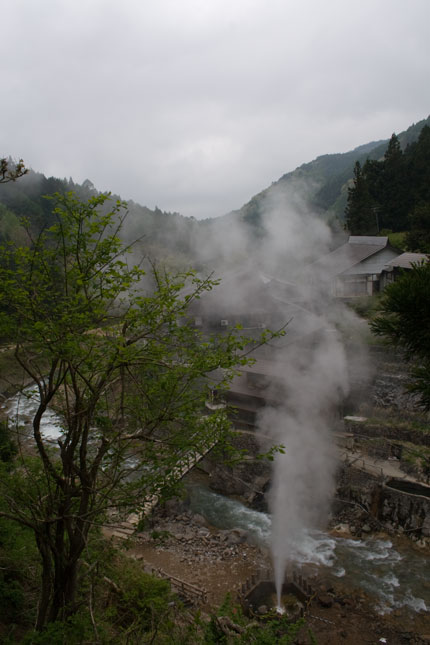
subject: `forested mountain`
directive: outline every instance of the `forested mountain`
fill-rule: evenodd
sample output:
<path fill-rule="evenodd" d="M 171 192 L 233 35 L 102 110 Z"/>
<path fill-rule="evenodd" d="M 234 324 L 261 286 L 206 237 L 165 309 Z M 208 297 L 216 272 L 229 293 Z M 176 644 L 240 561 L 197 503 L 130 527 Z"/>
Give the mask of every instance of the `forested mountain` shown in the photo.
<path fill-rule="evenodd" d="M 53 212 L 55 200 L 46 198 L 54 193 L 63 194 L 72 190 L 80 199 L 85 200 L 97 194 L 97 190 L 89 180 L 84 181 L 82 185 L 74 183 L 72 179 L 46 178 L 43 174 L 32 171 L 17 181 L 0 185 L 0 240 L 24 240 L 26 235 L 21 223 L 22 217 L 27 220 L 31 233 L 34 237 L 44 228 L 51 225 L 54 221 Z M 123 229 L 125 242 L 141 238 L 143 251 L 152 259 L 159 259 L 168 264 L 173 263 L 176 267 L 182 263 L 189 264 L 191 249 L 192 230 L 196 227 L 196 221 L 192 218 L 186 218 L 177 213 L 164 212 L 157 208 L 153 210 L 130 201 L 127 205 L 127 215 Z M 120 196 L 112 195 L 112 201 L 120 200 Z"/>
<path fill-rule="evenodd" d="M 192 264 L 197 268 L 212 266 L 222 257 L 232 256 L 231 230 L 241 228 L 241 254 L 247 254 L 266 234 L 265 217 L 274 209 L 281 213 L 292 208 L 297 213 L 313 212 L 331 224 L 334 230 L 343 231 L 348 198 L 348 221 L 351 226 L 351 189 L 359 197 L 357 186 L 365 176 L 368 195 L 360 196 L 370 209 L 372 222 L 352 229 L 372 233 L 375 227 L 402 231 L 409 226 L 405 213 L 409 213 L 413 207 L 415 222 L 428 221 L 426 186 L 428 192 L 430 163 L 426 141 L 419 139 L 424 126 L 430 126 L 430 116 L 391 139 L 370 142 L 344 154 L 325 154 L 287 174 L 256 195 L 240 209 L 218 218 L 200 221 L 176 213 L 164 212 L 158 208 L 153 210 L 130 201 L 124 230 L 127 240 L 142 238 L 141 252 L 174 268 L 179 268 Z M 86 199 L 97 192 L 90 180 L 78 185 L 71 180 L 48 177 L 33 171 L 18 181 L 0 185 L 0 239 L 23 239 L 25 234 L 20 224 L 21 217 L 27 218 L 33 233 L 52 223 L 53 201 L 43 197 L 57 192 L 75 191 L 80 198 Z M 388 200 L 392 214 L 397 208 L 397 215 L 387 215 Z M 384 184 L 384 197 L 377 193 Z M 392 189 L 387 188 L 390 181 L 394 182 Z M 417 177 L 411 181 L 411 173 Z M 113 194 L 113 199 L 121 199 Z"/>
<path fill-rule="evenodd" d="M 362 166 L 358 160 L 354 168 L 354 184 L 349 188 L 346 212 L 346 224 L 351 233 L 355 235 L 379 234 L 380 230 L 407 231 L 406 246 L 411 251 L 430 252 L 430 127 L 426 124 L 422 129 L 417 140 L 409 144 L 403 151 L 398 137 L 393 133 L 382 160 L 367 159 Z"/>
<path fill-rule="evenodd" d="M 41 173 L 31 171 L 16 182 L 0 183 L 0 239 L 4 240 L 22 238 L 23 232 L 21 227 L 22 219 L 27 221 L 31 232 L 35 235 L 42 229 L 53 224 L 53 215 L 54 201 L 45 197 L 57 192 L 64 193 L 68 191 L 74 191 L 81 199 L 87 199 L 96 193 L 94 186 L 88 180 L 81 185 L 74 183 L 72 179 L 47 178 Z"/>
<path fill-rule="evenodd" d="M 347 153 L 323 155 L 308 163 L 302 165 L 293 171 L 284 175 L 270 186 L 256 195 L 247 203 L 238 210 L 234 211 L 226 216 L 241 220 L 248 225 L 259 228 L 262 224 L 267 207 L 275 194 L 278 201 L 284 197 L 286 202 L 291 203 L 297 208 L 315 212 L 332 224 L 339 222 L 343 225 L 348 194 L 348 186 L 353 177 L 355 164 L 359 162 L 361 166 L 365 164 L 367 160 L 379 160 L 383 158 L 390 140 L 386 139 L 362 145 Z M 397 136 L 401 148 L 404 149 L 417 140 L 422 129 L 426 125 L 430 125 L 430 117 L 411 126 Z"/>

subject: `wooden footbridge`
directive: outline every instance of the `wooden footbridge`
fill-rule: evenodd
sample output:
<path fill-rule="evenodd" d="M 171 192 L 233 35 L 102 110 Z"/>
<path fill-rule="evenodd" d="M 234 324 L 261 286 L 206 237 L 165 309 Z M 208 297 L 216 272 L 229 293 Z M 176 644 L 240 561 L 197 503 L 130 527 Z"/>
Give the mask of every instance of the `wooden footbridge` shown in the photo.
<path fill-rule="evenodd" d="M 122 522 L 111 532 L 118 537 L 124 537 L 132 535 L 135 531 L 140 520 L 150 515 L 160 500 L 163 487 L 163 484 L 160 484 L 157 491 L 150 496 L 144 503 L 141 514 L 136 513 L 130 514 L 125 521 Z M 169 479 L 175 482 L 179 482 L 183 477 L 191 471 L 193 467 L 199 463 L 210 451 L 218 442 L 217 438 L 211 438 L 200 451 L 196 450 L 191 450 L 180 459 L 177 464 L 168 475 Z"/>

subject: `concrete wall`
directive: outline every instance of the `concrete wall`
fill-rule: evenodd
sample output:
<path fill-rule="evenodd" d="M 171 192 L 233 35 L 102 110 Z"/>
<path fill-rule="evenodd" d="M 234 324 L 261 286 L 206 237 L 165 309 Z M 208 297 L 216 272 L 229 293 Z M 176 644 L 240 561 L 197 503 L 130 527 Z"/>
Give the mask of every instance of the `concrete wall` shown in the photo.
<path fill-rule="evenodd" d="M 409 533 L 415 537 L 430 537 L 430 499 L 422 496 L 405 493 L 387 487 L 382 479 L 350 467 L 343 467 L 338 471 L 337 494 L 340 499 L 356 503 L 365 510 L 381 524 L 381 528 Z"/>

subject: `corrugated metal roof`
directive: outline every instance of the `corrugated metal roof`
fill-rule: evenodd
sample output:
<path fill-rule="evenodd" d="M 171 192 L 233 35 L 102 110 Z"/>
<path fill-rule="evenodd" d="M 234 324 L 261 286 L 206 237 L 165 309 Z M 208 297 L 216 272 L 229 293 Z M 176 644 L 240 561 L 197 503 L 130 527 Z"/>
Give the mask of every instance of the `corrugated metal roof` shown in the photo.
<path fill-rule="evenodd" d="M 331 253 L 321 258 L 312 264 L 312 269 L 318 271 L 322 271 L 327 278 L 331 278 L 335 276 L 343 273 L 355 265 L 385 248 L 387 238 L 375 238 L 386 242 L 379 245 L 372 243 L 368 244 L 364 243 L 350 242 L 346 243 Z M 356 239 L 368 239 L 368 236 L 357 236 Z"/>
<path fill-rule="evenodd" d="M 418 263 L 425 262 L 430 260 L 430 256 L 426 254 L 420 253 L 416 253 L 408 252 L 400 255 L 388 262 L 386 266 L 392 267 L 407 268 L 411 268 L 413 263 Z"/>
<path fill-rule="evenodd" d="M 348 242 L 348 243 L 353 244 L 363 244 L 370 245 L 381 246 L 385 247 L 388 242 L 388 237 L 380 236 L 350 236 Z"/>

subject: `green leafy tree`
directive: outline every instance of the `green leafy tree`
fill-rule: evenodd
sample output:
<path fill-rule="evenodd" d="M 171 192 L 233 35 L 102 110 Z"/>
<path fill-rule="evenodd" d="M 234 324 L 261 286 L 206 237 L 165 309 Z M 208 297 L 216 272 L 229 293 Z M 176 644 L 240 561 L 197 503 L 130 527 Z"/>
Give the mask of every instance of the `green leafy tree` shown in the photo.
<path fill-rule="evenodd" d="M 379 313 L 370 324 L 372 331 L 376 334 L 383 337 L 389 342 L 403 350 L 407 359 L 411 361 L 412 366 L 411 373 L 412 379 L 411 390 L 419 395 L 421 405 L 426 411 L 430 410 L 430 262 L 414 265 L 412 270 L 403 273 L 398 280 L 386 288 L 380 303 Z"/>
<path fill-rule="evenodd" d="M 18 217 L 13 212 L 9 210 L 0 202 L 0 241 L 2 242 L 8 240 L 21 241 L 25 243 L 27 237 L 24 230 L 21 225 Z"/>
<path fill-rule="evenodd" d="M 39 402 L 32 421 L 32 437 L 37 458 L 30 460 L 21 453 L 13 475 L 1 479 L 0 486 L 7 508 L 0 515 L 22 524 L 34 533 L 41 563 L 42 576 L 36 627 L 41 631 L 49 623 L 66 619 L 76 611 L 81 572 L 80 564 L 92 527 L 111 520 L 113 511 L 125 517 L 132 511 L 142 514 L 145 504 L 155 495 L 162 497 L 175 491 L 181 459 L 193 452 L 203 452 L 211 445 L 229 446 L 230 426 L 224 409 L 207 416 L 202 411 L 212 371 L 220 367 L 224 376 L 221 385 L 227 386 L 238 364 L 246 364 L 247 341 L 233 331 L 221 337 L 203 337 L 185 321 L 189 303 L 214 287 L 217 282 L 197 279 L 193 272 L 170 276 L 154 268 L 148 277 L 140 266 L 128 263 L 128 254 L 119 237 L 125 204 L 117 202 L 108 214 L 102 208 L 109 197 L 100 194 L 83 203 L 70 194 L 56 196 L 55 223 L 40 234 L 29 246 L 20 247 L 10 243 L 2 248 L 0 271 L 0 333 L 14 343 L 16 359 L 37 387 Z M 42 420 L 51 406 L 61 415 L 62 431 L 56 447 L 43 434 Z"/>

